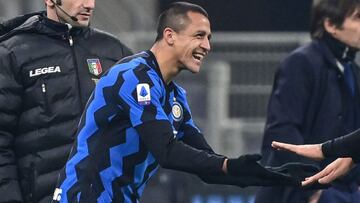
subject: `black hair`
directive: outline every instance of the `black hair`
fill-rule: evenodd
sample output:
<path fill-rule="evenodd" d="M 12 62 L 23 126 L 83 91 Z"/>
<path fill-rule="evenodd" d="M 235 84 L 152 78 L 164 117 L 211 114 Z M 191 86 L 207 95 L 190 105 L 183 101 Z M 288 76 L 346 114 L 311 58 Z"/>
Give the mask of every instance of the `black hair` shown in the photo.
<path fill-rule="evenodd" d="M 324 27 L 324 22 L 328 18 L 330 23 L 338 28 L 342 28 L 343 23 L 346 18 L 350 16 L 358 9 L 360 9 L 360 0 L 314 0 L 312 11 L 310 27 L 310 34 L 313 39 L 318 39 L 323 37 L 326 31 Z"/>
<path fill-rule="evenodd" d="M 191 11 L 192 12 L 199 13 L 203 15 L 208 18 L 209 18 L 208 13 L 201 6 L 194 4 L 186 2 L 175 2 L 171 4 L 160 14 L 160 15 L 158 19 L 157 28 L 157 34 L 156 41 L 162 40 L 163 36 L 163 32 L 166 28 L 170 28 L 177 32 L 178 32 L 186 28 L 186 27 L 189 23 L 190 20 L 187 14 L 187 13 Z"/>

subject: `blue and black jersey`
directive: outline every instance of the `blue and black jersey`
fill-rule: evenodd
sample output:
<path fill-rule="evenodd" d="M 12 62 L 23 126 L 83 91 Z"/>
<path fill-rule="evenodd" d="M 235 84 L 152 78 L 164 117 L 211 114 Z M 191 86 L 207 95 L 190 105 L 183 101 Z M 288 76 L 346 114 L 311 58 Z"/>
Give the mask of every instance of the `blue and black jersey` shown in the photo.
<path fill-rule="evenodd" d="M 163 79 L 155 57 L 149 50 L 124 59 L 107 72 L 99 81 L 89 101 L 80 121 L 76 140 L 69 159 L 59 178 L 59 183 L 54 195 L 54 200 L 62 202 L 120 202 L 131 203 L 138 202 L 148 180 L 155 172 L 159 164 L 165 168 L 180 170 L 196 174 L 220 174 L 224 157 L 214 154 L 211 148 L 206 142 L 199 130 L 194 124 L 187 101 L 185 90 L 173 82 L 166 84 Z"/>

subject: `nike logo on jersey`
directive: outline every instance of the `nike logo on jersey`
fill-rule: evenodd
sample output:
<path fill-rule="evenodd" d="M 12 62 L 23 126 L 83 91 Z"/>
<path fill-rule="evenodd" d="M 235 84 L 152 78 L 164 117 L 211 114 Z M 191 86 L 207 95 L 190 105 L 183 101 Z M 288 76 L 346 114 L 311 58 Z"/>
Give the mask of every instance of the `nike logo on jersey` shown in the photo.
<path fill-rule="evenodd" d="M 60 66 L 49 66 L 51 67 L 37 68 L 39 69 L 32 70 L 29 72 L 29 76 L 32 77 L 42 75 L 54 73 L 61 72 Z"/>

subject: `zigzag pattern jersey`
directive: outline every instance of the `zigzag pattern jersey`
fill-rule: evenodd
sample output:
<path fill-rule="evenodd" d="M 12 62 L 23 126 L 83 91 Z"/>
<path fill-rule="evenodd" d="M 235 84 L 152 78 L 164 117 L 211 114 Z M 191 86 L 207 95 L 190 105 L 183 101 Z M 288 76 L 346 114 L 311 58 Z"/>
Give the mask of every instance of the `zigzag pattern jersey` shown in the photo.
<path fill-rule="evenodd" d="M 101 78 L 88 102 L 87 107 L 80 121 L 77 139 L 65 168 L 60 175 L 58 187 L 54 196 L 54 200 L 62 202 L 138 202 L 148 180 L 155 172 L 158 166 L 159 159 L 166 159 L 165 164 L 172 168 L 195 173 L 205 170 L 216 171 L 220 170 L 223 158 L 208 154 L 201 150 L 193 149 L 185 144 L 179 144 L 180 140 L 186 133 L 195 136 L 202 136 L 193 122 L 184 90 L 173 82 L 166 84 L 163 80 L 155 57 L 150 51 L 146 51 L 124 59 Z M 155 123 L 169 123 L 171 127 L 167 134 L 171 134 L 171 139 L 157 138 L 158 134 L 157 128 L 164 128 Z M 149 123 L 154 127 L 147 127 L 142 136 L 136 128 Z M 193 161 L 182 161 L 182 156 L 190 156 L 195 157 Z M 162 154 L 178 154 L 173 156 L 162 158 Z M 172 149 L 165 153 L 160 150 L 167 147 Z M 165 140 L 165 144 L 157 143 L 153 140 L 161 140 Z"/>

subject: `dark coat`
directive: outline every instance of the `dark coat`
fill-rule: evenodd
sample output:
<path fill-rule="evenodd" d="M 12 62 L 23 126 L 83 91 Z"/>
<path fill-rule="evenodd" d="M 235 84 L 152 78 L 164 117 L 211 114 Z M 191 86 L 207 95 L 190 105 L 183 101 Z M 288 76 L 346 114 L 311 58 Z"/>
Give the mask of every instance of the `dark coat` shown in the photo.
<path fill-rule="evenodd" d="M 114 37 L 101 31 L 90 28 L 73 28 L 69 29 L 66 25 L 52 21 L 41 15 L 35 15 L 26 20 L 26 22 L 16 21 L 10 24 L 22 24 L 15 28 L 6 28 L 7 33 L 0 38 L 0 175 L 0 202 L 50 202 L 57 180 L 58 172 L 66 163 L 76 132 L 79 119 L 86 103 L 95 85 L 95 81 L 110 67 L 117 61 L 123 57 L 131 54 L 130 50 Z"/>
<path fill-rule="evenodd" d="M 315 40 L 310 43 L 295 50 L 282 62 L 276 74 L 272 92 L 268 106 L 268 111 L 262 147 L 263 165 L 277 166 L 292 161 L 310 162 L 307 160 L 291 153 L 273 150 L 271 147 L 271 141 L 277 141 L 296 144 L 315 143 L 321 143 L 330 139 L 349 133 L 344 120 L 347 109 L 347 104 L 351 97 L 342 73 L 338 67 L 335 57 L 327 46 L 323 40 Z M 272 187 L 268 188 L 262 188 L 258 193 L 256 203 L 293 203 L 306 202 L 309 194 L 299 189 L 280 187 Z M 359 84 L 359 67 L 354 68 L 357 86 Z M 333 160 L 327 159 L 319 164 L 323 167 Z M 357 99 L 360 93 L 357 93 Z"/>

